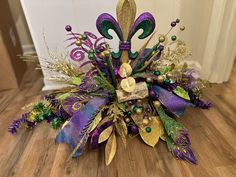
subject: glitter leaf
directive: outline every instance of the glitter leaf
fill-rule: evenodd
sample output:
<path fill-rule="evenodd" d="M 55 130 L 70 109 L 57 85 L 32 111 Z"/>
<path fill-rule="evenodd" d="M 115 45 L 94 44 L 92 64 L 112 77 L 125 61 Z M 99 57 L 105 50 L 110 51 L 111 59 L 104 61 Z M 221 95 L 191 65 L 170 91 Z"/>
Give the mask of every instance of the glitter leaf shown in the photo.
<path fill-rule="evenodd" d="M 113 126 L 110 126 L 107 128 L 100 134 L 98 142 L 99 144 L 107 140 L 110 136 L 113 130 Z"/>
<path fill-rule="evenodd" d="M 105 148 L 105 159 L 106 165 L 109 165 L 113 159 L 115 155 L 117 147 L 117 143 L 115 133 L 113 133 L 108 140 L 108 141 Z"/>
<path fill-rule="evenodd" d="M 190 102 L 190 98 L 188 92 L 183 88 L 179 86 L 177 86 L 177 88 L 172 91 L 178 96 L 186 100 L 189 100 Z"/>
<path fill-rule="evenodd" d="M 153 117 L 152 121 L 150 121 L 149 125 L 148 125 L 144 127 L 140 127 L 139 130 L 140 135 L 144 142 L 148 145 L 154 147 L 158 142 L 160 137 L 163 136 L 164 130 L 163 131 L 163 126 L 161 122 L 158 118 L 154 117 Z M 151 131 L 149 132 L 146 131 L 146 128 L 151 128 Z"/>

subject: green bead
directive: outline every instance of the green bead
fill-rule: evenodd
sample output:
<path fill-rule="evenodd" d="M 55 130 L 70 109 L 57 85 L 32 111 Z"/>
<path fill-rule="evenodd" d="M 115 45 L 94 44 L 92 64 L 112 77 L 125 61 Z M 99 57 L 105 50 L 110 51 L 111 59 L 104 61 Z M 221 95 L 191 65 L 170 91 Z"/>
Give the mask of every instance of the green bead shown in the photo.
<path fill-rule="evenodd" d="M 91 49 L 90 48 L 89 53 L 94 53 L 94 51 L 95 50 Z"/>
<path fill-rule="evenodd" d="M 171 37 L 172 41 L 176 41 L 177 37 L 175 35 Z"/>
<path fill-rule="evenodd" d="M 54 129 L 58 129 L 61 125 L 63 123 L 60 118 L 56 118 L 52 120 L 54 121 L 51 122 L 51 125 Z"/>
<path fill-rule="evenodd" d="M 176 19 L 176 23 L 180 23 L 180 19 Z"/>
<path fill-rule="evenodd" d="M 153 73 L 157 76 L 161 75 L 161 72 L 160 71 L 156 71 Z"/>
<path fill-rule="evenodd" d="M 133 109 L 133 112 L 136 112 L 138 109 L 139 108 L 135 106 Z"/>
<path fill-rule="evenodd" d="M 89 53 L 88 58 L 91 60 L 95 59 L 94 58 L 94 54 L 93 53 Z"/>
<path fill-rule="evenodd" d="M 171 82 L 171 80 L 169 79 L 167 79 L 163 82 L 166 84 L 170 84 Z"/>
<path fill-rule="evenodd" d="M 150 133 L 152 131 L 151 127 L 148 127 L 145 129 L 147 133 Z"/>
<path fill-rule="evenodd" d="M 96 51 L 97 54 L 101 53 L 101 52 L 98 48 Z"/>
<path fill-rule="evenodd" d="M 83 34 L 82 37 L 83 40 L 86 40 L 87 39 L 87 35 L 85 34 Z"/>
<path fill-rule="evenodd" d="M 130 111 L 126 114 L 129 116 L 133 115 L 132 114 L 132 112 Z"/>
<path fill-rule="evenodd" d="M 150 88 L 151 86 L 151 84 L 149 83 L 147 83 L 147 87 Z"/>

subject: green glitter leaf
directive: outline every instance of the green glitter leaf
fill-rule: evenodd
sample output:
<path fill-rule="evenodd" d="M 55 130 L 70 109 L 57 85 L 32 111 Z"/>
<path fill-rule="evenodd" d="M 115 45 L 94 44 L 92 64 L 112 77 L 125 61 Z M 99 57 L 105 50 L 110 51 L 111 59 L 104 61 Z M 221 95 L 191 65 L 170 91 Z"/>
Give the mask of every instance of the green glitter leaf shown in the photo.
<path fill-rule="evenodd" d="M 172 91 L 178 96 L 186 100 L 189 100 L 190 102 L 190 98 L 188 92 L 183 88 L 179 86 L 177 86 L 177 88 Z"/>

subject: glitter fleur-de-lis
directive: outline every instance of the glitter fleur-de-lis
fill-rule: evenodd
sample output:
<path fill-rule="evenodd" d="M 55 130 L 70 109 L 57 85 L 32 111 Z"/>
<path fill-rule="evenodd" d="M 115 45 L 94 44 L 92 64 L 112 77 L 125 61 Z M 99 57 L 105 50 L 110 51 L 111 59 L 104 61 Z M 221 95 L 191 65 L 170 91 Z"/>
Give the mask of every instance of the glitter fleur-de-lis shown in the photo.
<path fill-rule="evenodd" d="M 131 42 L 133 37 L 136 33 L 137 31 L 141 29 L 143 30 L 142 34 L 137 37 L 140 39 L 144 39 L 147 37 L 154 31 L 155 27 L 155 20 L 153 16 L 149 13 L 148 12 L 142 13 L 135 21 L 136 11 L 136 5 L 134 0 L 120 0 L 118 3 L 116 11 L 117 13 L 117 20 L 111 15 L 107 13 L 104 13 L 99 16 L 96 23 L 97 28 L 101 35 L 108 39 L 114 39 L 112 38 L 114 37 L 109 34 L 109 30 L 113 30 L 117 35 L 120 41 L 119 47 L 119 51 L 117 53 L 113 52 L 112 54 L 113 58 L 117 59 L 121 59 L 122 64 L 123 63 L 127 63 L 130 59 L 134 59 L 138 56 L 138 52 L 134 52 L 134 54 L 131 50 Z"/>

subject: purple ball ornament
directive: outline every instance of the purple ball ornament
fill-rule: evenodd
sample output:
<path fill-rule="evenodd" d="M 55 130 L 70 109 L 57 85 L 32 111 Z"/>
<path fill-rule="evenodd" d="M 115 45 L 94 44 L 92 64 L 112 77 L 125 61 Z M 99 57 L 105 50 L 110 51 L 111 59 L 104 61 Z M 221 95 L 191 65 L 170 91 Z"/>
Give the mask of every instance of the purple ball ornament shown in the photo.
<path fill-rule="evenodd" d="M 161 45 L 158 47 L 159 51 L 163 51 L 164 50 L 164 46 L 162 45 Z"/>
<path fill-rule="evenodd" d="M 150 97 L 154 98 L 156 95 L 154 90 L 150 90 L 149 94 L 150 96 Z"/>
<path fill-rule="evenodd" d="M 129 100 L 128 103 L 129 106 L 131 106 L 135 104 L 135 101 L 133 100 Z"/>
<path fill-rule="evenodd" d="M 171 22 L 171 27 L 175 27 L 176 25 L 176 21 L 172 21 L 174 22 Z"/>
<path fill-rule="evenodd" d="M 104 52 L 106 48 L 104 46 L 100 46 L 99 49 L 99 50 L 103 52 L 103 50 Z"/>
<path fill-rule="evenodd" d="M 154 100 L 158 100 L 159 99 L 159 95 L 156 94 L 154 98 Z"/>
<path fill-rule="evenodd" d="M 71 32 L 72 31 L 72 27 L 69 25 L 68 24 L 65 28 L 65 29 L 67 32 Z"/>
<path fill-rule="evenodd" d="M 136 125 L 132 125 L 131 128 L 131 132 L 135 134 L 136 134 L 140 131 L 138 131 L 138 126 Z"/>
<path fill-rule="evenodd" d="M 151 109 L 150 108 L 146 108 L 146 112 L 150 113 L 151 111 Z"/>

